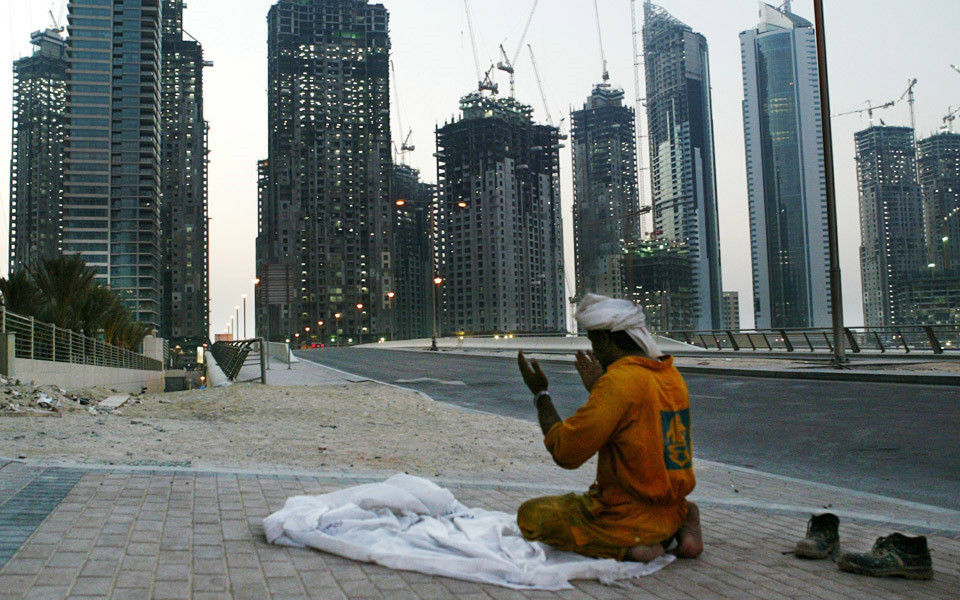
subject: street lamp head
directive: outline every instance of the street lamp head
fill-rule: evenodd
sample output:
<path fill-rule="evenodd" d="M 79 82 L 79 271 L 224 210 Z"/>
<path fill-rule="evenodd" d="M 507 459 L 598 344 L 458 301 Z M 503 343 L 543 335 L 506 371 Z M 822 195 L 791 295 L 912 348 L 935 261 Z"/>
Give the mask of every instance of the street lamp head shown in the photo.
<path fill-rule="evenodd" d="M 322 327 L 324 325 L 324 321 L 322 320 L 320 320 L 317 322 L 318 326 Z"/>
<path fill-rule="evenodd" d="M 308 332 L 310 331 L 310 327 L 308 325 L 306 328 L 305 326 L 305 331 Z"/>
<path fill-rule="evenodd" d="M 235 310 L 239 310 L 240 308 L 240 306 L 238 305 L 234 307 Z"/>
<path fill-rule="evenodd" d="M 246 294 L 242 294 L 241 297 L 242 299 L 246 299 L 247 297 L 247 295 Z"/>
<path fill-rule="evenodd" d="M 436 285 L 440 285 L 443 281 L 443 279 L 442 278 L 438 276 L 433 279 L 433 281 Z"/>
<path fill-rule="evenodd" d="M 260 284 L 260 280 L 261 282 L 260 278 L 254 278 L 253 280 L 252 278 L 252 282 L 255 286 Z"/>
<path fill-rule="evenodd" d="M 386 293 L 387 297 L 391 299 L 395 297 L 396 293 L 391 291 Z"/>
<path fill-rule="evenodd" d="M 356 307 L 358 310 L 362 310 L 364 306 L 362 303 L 358 303 L 357 302 Z"/>
<path fill-rule="evenodd" d="M 342 315 L 343 314 L 338 312 L 334 315 L 336 319 L 342 318 L 341 317 Z"/>
<path fill-rule="evenodd" d="M 296 334 L 295 332 L 295 337 L 298 338 L 299 338 L 300 334 L 298 331 Z"/>

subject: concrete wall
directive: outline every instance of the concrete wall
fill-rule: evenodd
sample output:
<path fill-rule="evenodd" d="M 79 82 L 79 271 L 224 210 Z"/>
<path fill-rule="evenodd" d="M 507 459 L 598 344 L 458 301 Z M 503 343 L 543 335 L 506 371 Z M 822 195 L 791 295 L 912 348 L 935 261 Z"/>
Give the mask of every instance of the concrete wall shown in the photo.
<path fill-rule="evenodd" d="M 97 386 L 133 393 L 139 392 L 144 388 L 153 393 L 163 393 L 165 388 L 164 371 L 138 370 L 18 358 L 14 357 L 14 336 L 10 334 L 0 334 L 0 370 L 7 377 L 17 379 L 25 383 L 32 382 L 37 385 L 57 385 L 69 391 Z"/>

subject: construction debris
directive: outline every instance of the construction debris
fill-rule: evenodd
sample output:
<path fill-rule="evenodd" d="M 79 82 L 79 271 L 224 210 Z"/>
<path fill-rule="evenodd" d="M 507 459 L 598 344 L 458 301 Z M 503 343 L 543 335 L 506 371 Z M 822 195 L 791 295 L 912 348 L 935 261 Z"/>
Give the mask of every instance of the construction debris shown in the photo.
<path fill-rule="evenodd" d="M 97 415 L 101 412 L 113 412 L 134 398 L 139 398 L 139 394 L 117 394 L 115 390 L 97 387 L 78 391 L 68 392 L 59 386 L 51 385 L 38 386 L 18 380 L 0 376 L 0 416 L 59 416 L 63 413 L 86 409 L 91 414 Z"/>

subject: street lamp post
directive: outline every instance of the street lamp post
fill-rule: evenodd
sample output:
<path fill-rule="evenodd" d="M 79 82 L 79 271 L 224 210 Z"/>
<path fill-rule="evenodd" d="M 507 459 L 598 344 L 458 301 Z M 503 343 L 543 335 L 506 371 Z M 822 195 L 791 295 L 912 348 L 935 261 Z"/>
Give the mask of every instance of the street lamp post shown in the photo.
<path fill-rule="evenodd" d="M 240 321 L 240 315 L 239 317 L 240 306 L 236 304 L 235 308 L 236 322 L 235 320 L 236 325 L 235 330 L 235 338 L 239 338 L 240 330 L 239 331 Z"/>
<path fill-rule="evenodd" d="M 341 344 L 341 336 L 339 324 L 339 321 L 342 316 L 342 313 L 338 312 L 334 314 L 335 318 L 335 325 L 336 329 L 335 330 L 337 338 L 336 339 L 338 348 Z"/>
<path fill-rule="evenodd" d="M 247 304 L 246 306 L 247 294 L 242 294 L 243 314 L 243 335 L 246 340 L 247 338 Z"/>
<path fill-rule="evenodd" d="M 444 280 L 438 276 L 433 279 L 434 286 L 433 301 L 433 331 L 430 351 L 438 351 L 437 341 L 438 329 L 438 299 L 439 287 Z"/>
<path fill-rule="evenodd" d="M 395 316 L 393 302 L 393 300 L 396 294 L 392 291 L 388 291 L 387 294 L 389 310 L 390 314 L 390 319 L 389 338 L 392 342 L 394 336 Z"/>
<path fill-rule="evenodd" d="M 356 307 L 358 311 L 358 344 L 362 344 L 362 321 L 364 304 L 360 303 L 356 303 Z"/>
<path fill-rule="evenodd" d="M 251 280 L 254 286 L 254 309 L 255 313 L 254 318 L 254 323 L 256 326 L 256 308 L 258 304 L 263 302 L 259 295 L 259 290 L 260 278 L 255 278 Z M 264 314 L 268 314 L 269 312 L 264 305 Z M 269 323 L 267 323 L 267 335 L 269 335 Z M 256 336 L 256 327 L 254 327 L 254 336 Z"/>
<path fill-rule="evenodd" d="M 325 322 L 322 320 L 318 320 L 317 324 L 319 328 L 320 334 L 320 341 L 321 347 L 325 345 L 325 327 L 324 329 Z"/>

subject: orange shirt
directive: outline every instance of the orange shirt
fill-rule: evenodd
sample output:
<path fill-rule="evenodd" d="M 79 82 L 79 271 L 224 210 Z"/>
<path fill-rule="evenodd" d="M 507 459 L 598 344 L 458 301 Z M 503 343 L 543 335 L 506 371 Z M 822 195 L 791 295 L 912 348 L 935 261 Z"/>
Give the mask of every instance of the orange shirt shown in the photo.
<path fill-rule="evenodd" d="M 595 384 L 586 403 L 572 416 L 552 427 L 545 437 L 545 445 L 559 466 L 575 470 L 599 451 L 596 486 L 602 501 L 608 505 L 630 503 L 667 506 L 681 505 L 695 486 L 690 429 L 689 394 L 685 383 L 669 356 L 662 361 L 632 355 L 617 360 Z"/>

